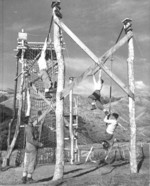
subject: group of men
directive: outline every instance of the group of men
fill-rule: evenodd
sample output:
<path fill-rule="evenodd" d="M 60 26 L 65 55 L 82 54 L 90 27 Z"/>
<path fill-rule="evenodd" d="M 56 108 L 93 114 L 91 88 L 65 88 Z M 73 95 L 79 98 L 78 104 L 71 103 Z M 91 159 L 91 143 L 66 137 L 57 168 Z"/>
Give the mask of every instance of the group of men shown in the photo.
<path fill-rule="evenodd" d="M 99 139 L 100 143 L 107 142 L 113 139 L 114 132 L 118 125 L 122 126 L 118 123 L 119 114 L 115 113 L 109 113 L 104 107 L 101 101 L 101 92 L 104 82 L 104 81 L 101 77 L 101 69 L 98 76 L 98 80 L 96 80 L 96 76 L 94 75 L 93 74 L 94 92 L 88 98 L 90 101 L 92 107 L 91 110 L 99 109 L 105 113 L 104 123 L 106 124 L 106 129 L 102 136 L 99 136 L 100 140 Z M 34 171 L 36 165 L 37 153 L 38 148 L 44 147 L 43 146 L 43 144 L 38 141 L 38 136 L 35 131 L 35 127 L 34 127 L 32 122 L 29 121 L 27 126 L 26 127 L 25 131 L 26 137 L 26 143 L 24 160 L 24 164 L 22 180 L 23 183 L 32 183 L 35 181 L 32 179 L 32 175 Z M 38 61 L 39 68 L 40 72 L 40 75 L 43 81 L 45 89 L 45 97 L 47 98 L 51 98 L 50 90 L 52 87 L 52 83 L 50 78 L 47 72 L 47 66 L 45 57 L 47 45 L 46 39 L 43 48 L 41 52 L 41 55 Z"/>

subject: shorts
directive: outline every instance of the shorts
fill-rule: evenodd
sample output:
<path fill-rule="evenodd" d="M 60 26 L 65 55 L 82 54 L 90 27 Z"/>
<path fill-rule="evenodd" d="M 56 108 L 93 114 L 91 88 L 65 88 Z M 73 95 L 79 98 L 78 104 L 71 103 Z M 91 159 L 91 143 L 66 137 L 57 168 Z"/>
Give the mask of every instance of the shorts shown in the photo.
<path fill-rule="evenodd" d="M 88 98 L 92 99 L 93 100 L 100 100 L 101 97 L 100 92 L 99 90 L 95 90 Z"/>
<path fill-rule="evenodd" d="M 101 135 L 99 139 L 100 142 L 105 141 L 109 141 L 113 138 L 113 134 L 110 134 L 105 131 L 104 134 Z"/>

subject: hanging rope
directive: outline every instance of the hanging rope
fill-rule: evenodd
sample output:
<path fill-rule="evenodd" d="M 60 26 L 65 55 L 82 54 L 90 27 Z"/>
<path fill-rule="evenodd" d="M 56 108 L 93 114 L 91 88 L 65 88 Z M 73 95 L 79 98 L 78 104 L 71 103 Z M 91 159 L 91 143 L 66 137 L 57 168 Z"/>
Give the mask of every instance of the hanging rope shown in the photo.
<path fill-rule="evenodd" d="M 110 87 L 109 100 L 109 113 L 111 113 L 111 109 L 112 95 L 112 81 L 110 78 Z M 110 70 L 112 73 L 113 69 L 113 53 L 110 58 Z M 116 44 L 117 44 L 121 36 L 124 29 L 124 27 L 122 27 L 117 39 L 115 43 Z"/>
<path fill-rule="evenodd" d="M 52 15 L 49 28 L 47 38 L 47 43 L 49 40 L 52 27 L 53 19 L 53 15 Z"/>
<path fill-rule="evenodd" d="M 112 80 L 110 78 L 110 86 L 109 99 L 109 113 L 111 113 L 111 109 L 112 95 Z M 110 65 L 110 70 L 112 73 L 113 68 L 112 70 L 113 59 L 113 56 L 111 56 Z"/>
<path fill-rule="evenodd" d="M 51 73 L 51 79 L 53 83 L 53 86 L 54 86 L 54 65 L 53 52 L 52 45 L 50 51 L 51 52 L 50 56 L 51 64 L 52 62 Z M 53 14 L 52 16 L 49 29 L 49 33 L 47 39 L 47 43 L 49 41 L 50 37 L 51 30 L 53 21 Z M 53 88 L 54 88 L 54 87 L 53 87 Z"/>

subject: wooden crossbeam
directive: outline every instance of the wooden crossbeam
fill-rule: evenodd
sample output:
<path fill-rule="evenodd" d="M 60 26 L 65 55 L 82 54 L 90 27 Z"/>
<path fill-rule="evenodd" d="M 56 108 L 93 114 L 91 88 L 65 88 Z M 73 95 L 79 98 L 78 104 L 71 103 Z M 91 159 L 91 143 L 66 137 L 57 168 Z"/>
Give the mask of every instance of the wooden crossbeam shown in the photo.
<path fill-rule="evenodd" d="M 72 83 L 61 92 L 61 99 L 67 96 L 72 89 L 77 85 L 84 79 L 88 76 L 94 73 L 100 69 L 100 68 L 103 69 L 104 72 L 121 87 L 123 91 L 131 97 L 134 98 L 134 95 L 130 89 L 114 74 L 105 66 L 103 65 L 112 54 L 129 40 L 133 35 L 132 33 L 129 34 L 124 37 L 115 45 L 103 55 L 99 58 L 78 38 L 63 22 L 59 21 L 55 22 L 75 41 L 90 57 L 96 64 L 88 68 L 85 72 L 75 79 L 74 80 Z"/>

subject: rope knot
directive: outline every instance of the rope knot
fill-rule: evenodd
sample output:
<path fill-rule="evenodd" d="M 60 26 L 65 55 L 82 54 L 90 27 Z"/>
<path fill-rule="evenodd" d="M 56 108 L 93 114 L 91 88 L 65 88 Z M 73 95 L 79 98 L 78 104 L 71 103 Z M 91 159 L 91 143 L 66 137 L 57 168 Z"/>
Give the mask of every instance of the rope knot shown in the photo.
<path fill-rule="evenodd" d="M 61 8 L 60 6 L 60 2 L 56 1 L 53 1 L 51 5 L 52 8 L 55 8 L 55 13 L 57 17 L 61 19 L 62 17 L 62 13 L 60 12 Z"/>

